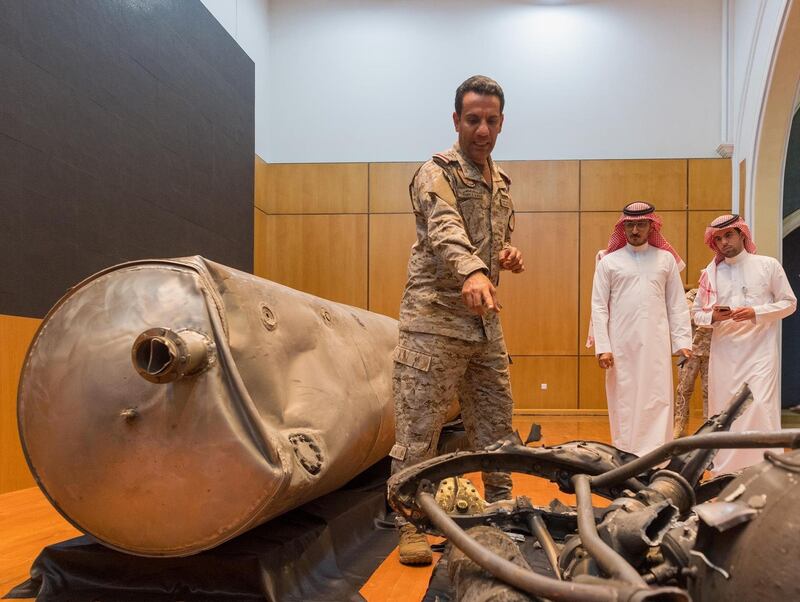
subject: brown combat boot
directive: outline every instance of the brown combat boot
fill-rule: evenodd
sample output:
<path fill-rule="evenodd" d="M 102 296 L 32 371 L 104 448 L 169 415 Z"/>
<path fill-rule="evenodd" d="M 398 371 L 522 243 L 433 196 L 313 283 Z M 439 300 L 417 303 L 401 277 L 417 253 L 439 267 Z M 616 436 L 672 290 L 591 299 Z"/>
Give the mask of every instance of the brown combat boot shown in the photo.
<path fill-rule="evenodd" d="M 427 565 L 432 563 L 432 551 L 425 534 L 418 531 L 413 524 L 407 523 L 400 527 L 399 546 L 399 559 L 402 564 L 409 565 Z"/>

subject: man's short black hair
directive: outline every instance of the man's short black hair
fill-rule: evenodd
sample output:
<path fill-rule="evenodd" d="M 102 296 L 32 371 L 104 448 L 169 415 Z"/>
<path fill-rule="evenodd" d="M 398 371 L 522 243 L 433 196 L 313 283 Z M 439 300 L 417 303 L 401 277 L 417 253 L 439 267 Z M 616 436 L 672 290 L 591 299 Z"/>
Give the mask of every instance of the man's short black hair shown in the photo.
<path fill-rule="evenodd" d="M 480 75 L 475 75 L 464 81 L 457 89 L 455 99 L 455 108 L 456 114 L 460 116 L 463 108 L 463 97 L 468 92 L 473 92 L 480 95 L 492 95 L 498 97 L 500 104 L 500 111 L 502 114 L 504 107 L 504 94 L 500 85 L 494 80 L 488 77 Z"/>

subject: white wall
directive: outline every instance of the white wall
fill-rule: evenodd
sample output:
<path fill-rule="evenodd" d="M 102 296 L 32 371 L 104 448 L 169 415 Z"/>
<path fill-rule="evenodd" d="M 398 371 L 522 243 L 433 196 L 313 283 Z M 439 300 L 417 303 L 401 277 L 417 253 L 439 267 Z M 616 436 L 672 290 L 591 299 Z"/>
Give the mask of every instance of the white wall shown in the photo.
<path fill-rule="evenodd" d="M 268 0 L 201 0 L 206 7 L 223 26 L 255 63 L 255 153 L 265 159 L 269 154 L 269 95 L 268 91 L 269 79 L 269 19 Z"/>
<path fill-rule="evenodd" d="M 451 144 L 455 136 L 450 118 L 455 87 L 475 72 L 490 75 L 503 85 L 507 98 L 505 127 L 494 154 L 497 159 L 543 159 L 713 156 L 722 136 L 722 0 L 591 0 L 558 2 L 539 0 L 372 0 L 269 0 L 269 139 L 267 160 L 273 162 L 397 161 L 421 159 Z"/>
<path fill-rule="evenodd" d="M 755 215 L 752 192 L 753 176 L 758 129 L 761 118 L 761 112 L 765 97 L 771 63 L 783 15 L 787 4 L 786 0 L 729 0 L 729 26 L 733 32 L 731 57 L 733 61 L 732 73 L 733 139 L 734 146 L 733 163 L 733 200 L 734 208 L 739 212 L 739 164 L 744 159 L 746 168 L 745 189 L 745 214 L 751 222 Z"/>

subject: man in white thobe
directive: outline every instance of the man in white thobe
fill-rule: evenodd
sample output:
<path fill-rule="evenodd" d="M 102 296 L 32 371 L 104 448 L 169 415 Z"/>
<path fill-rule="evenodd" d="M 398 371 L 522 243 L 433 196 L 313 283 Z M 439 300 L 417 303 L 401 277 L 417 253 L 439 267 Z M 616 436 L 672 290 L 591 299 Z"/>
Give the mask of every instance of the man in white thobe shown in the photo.
<path fill-rule="evenodd" d="M 723 215 L 711 222 L 705 233 L 705 243 L 717 254 L 701 275 L 699 292 L 692 310 L 696 325 L 709 325 L 713 328 L 709 375 L 709 415 L 723 411 L 742 384 L 747 383 L 753 394 L 753 402 L 732 425 L 731 432 L 753 431 L 774 431 L 780 429 L 779 348 L 779 326 L 780 320 L 796 310 L 796 299 L 781 264 L 772 257 L 758 255 L 747 224 L 738 215 Z M 740 449 L 736 450 L 720 450 L 714 461 L 714 472 L 719 474 L 737 471 L 763 460 L 764 449 Z"/>
<path fill-rule="evenodd" d="M 673 438 L 673 412 L 672 353 L 678 353 L 687 358 L 691 356 L 692 337 L 690 317 L 679 272 L 685 264 L 661 234 L 661 221 L 651 204 L 636 201 L 626 206 L 605 250 L 596 265 L 592 293 L 591 334 L 600 367 L 606 370 L 606 389 L 612 442 L 615 447 L 641 456 Z"/>

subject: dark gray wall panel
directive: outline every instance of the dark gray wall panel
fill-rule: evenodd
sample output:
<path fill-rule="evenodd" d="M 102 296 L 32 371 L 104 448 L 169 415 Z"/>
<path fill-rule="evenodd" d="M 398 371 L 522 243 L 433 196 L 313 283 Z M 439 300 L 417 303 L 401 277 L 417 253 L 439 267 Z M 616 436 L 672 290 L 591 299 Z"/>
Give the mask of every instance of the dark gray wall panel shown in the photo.
<path fill-rule="evenodd" d="M 0 4 L 0 202 L 0 313 L 41 317 L 69 286 L 105 266 L 132 259 L 200 254 L 235 268 L 253 271 L 254 64 L 198 0 L 3 0 Z"/>
<path fill-rule="evenodd" d="M 782 329 L 782 407 L 790 407 L 800 405 L 800 354 L 800 313 L 796 312 L 783 320 Z M 783 266 L 790 284 L 795 294 L 800 294 L 800 230 L 799 228 L 783 239 Z"/>
<path fill-rule="evenodd" d="M 800 405 L 800 343 L 800 313 L 796 312 L 783 321 L 782 331 L 782 403 L 784 407 Z M 800 209 L 800 112 L 797 112 L 793 119 L 788 145 L 784 179 L 783 215 L 785 217 Z M 796 229 L 783 239 L 783 265 L 790 283 L 796 295 L 800 294 L 800 229 Z"/>
<path fill-rule="evenodd" d="M 783 217 L 786 217 L 800 209 L 800 111 L 797 111 L 793 118 L 787 150 L 784 178 Z"/>

